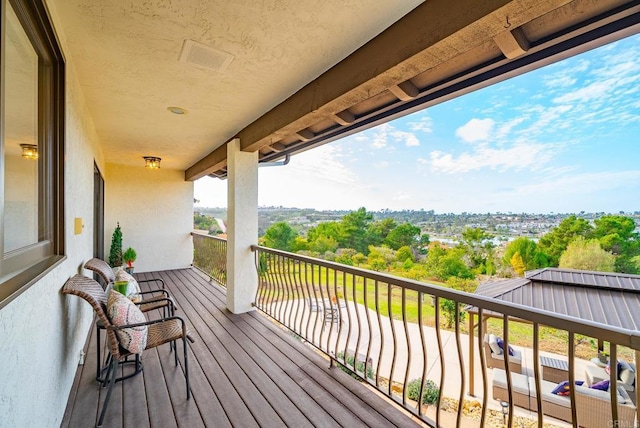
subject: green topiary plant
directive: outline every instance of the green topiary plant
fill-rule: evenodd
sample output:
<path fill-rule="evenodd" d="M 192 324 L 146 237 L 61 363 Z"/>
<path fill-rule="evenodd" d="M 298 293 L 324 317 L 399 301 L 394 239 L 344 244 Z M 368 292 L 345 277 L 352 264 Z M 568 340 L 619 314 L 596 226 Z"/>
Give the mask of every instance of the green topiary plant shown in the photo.
<path fill-rule="evenodd" d="M 422 404 L 428 405 L 432 405 L 436 403 L 438 399 L 440 390 L 433 380 L 428 379 L 425 383 L 423 393 L 422 400 Z M 421 385 L 422 385 L 422 378 L 417 378 L 407 383 L 407 397 L 412 400 L 419 401 Z"/>
<path fill-rule="evenodd" d="M 122 237 L 122 232 L 118 222 L 116 228 L 113 233 L 112 238 L 109 257 L 109 265 L 112 267 L 119 267 L 123 265 Z"/>
<path fill-rule="evenodd" d="M 133 268 L 133 262 L 136 260 L 137 256 L 136 252 L 132 247 L 128 247 L 125 251 L 122 257 L 123 257 L 124 262 L 126 263 L 129 268 Z"/>

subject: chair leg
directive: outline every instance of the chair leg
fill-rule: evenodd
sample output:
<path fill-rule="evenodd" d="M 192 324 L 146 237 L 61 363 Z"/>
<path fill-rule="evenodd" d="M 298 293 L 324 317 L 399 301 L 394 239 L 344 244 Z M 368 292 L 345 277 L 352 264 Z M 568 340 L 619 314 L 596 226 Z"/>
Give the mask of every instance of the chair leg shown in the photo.
<path fill-rule="evenodd" d="M 102 408 L 98 422 L 96 426 L 98 427 L 102 427 L 104 418 L 109 402 L 113 387 L 115 383 L 116 376 L 116 372 L 118 365 L 118 360 L 112 357 L 105 379 L 109 379 L 109 385 L 105 399 Z"/>
<path fill-rule="evenodd" d="M 174 352 L 175 365 L 177 366 L 178 365 L 178 361 L 176 345 L 176 341 L 172 341 L 170 345 L 170 348 L 173 348 Z"/>
<path fill-rule="evenodd" d="M 191 399 L 190 398 L 190 389 L 189 378 L 188 369 L 187 342 L 186 338 L 183 338 L 184 358 L 184 371 L 186 382 L 187 396 L 187 400 Z"/>
<path fill-rule="evenodd" d="M 96 326 L 97 349 L 96 364 L 96 380 L 99 381 L 101 380 L 101 373 L 102 369 L 101 358 L 101 339 L 100 341 L 101 335 L 100 328 Z"/>

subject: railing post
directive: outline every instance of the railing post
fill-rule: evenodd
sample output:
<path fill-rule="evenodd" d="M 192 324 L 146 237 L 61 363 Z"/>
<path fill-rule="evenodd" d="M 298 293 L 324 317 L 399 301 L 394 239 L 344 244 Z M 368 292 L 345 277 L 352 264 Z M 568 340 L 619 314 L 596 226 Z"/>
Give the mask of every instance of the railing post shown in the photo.
<path fill-rule="evenodd" d="M 258 229 L 258 152 L 245 152 L 241 151 L 239 139 L 235 139 L 227 144 L 228 174 L 228 204 L 227 273 L 227 308 L 234 313 L 243 313 L 254 309 L 253 305 L 258 285 L 258 278 L 253 255 L 250 245 L 257 245 Z"/>
<path fill-rule="evenodd" d="M 469 340 L 469 387 L 468 394 L 471 396 L 475 396 L 475 385 L 474 378 L 475 374 L 474 365 L 474 317 L 474 312 L 469 312 L 468 338 Z"/>

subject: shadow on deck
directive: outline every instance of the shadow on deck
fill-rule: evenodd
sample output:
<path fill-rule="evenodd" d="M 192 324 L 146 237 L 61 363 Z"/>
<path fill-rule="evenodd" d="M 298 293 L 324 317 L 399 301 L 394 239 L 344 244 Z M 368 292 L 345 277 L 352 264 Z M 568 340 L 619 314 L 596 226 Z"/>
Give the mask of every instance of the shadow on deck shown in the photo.
<path fill-rule="evenodd" d="M 161 277 L 177 302 L 178 315 L 185 319 L 196 341 L 190 348 L 189 365 L 192 399 L 187 402 L 181 361 L 176 368 L 168 344 L 145 352 L 142 356 L 144 370 L 141 374 L 116 384 L 105 420 L 104 427 L 215 427 L 236 426 L 240 427 L 319 426 L 420 426 L 393 404 L 337 368 L 328 369 L 329 361 L 277 327 L 259 312 L 235 315 L 225 309 L 225 290 L 210 282 L 195 269 L 184 269 L 135 275 L 140 279 Z M 106 389 L 101 389 L 96 381 L 96 357 L 95 328 L 92 328 L 85 349 L 87 355 L 83 366 L 79 366 L 61 427 L 94 427 Z"/>

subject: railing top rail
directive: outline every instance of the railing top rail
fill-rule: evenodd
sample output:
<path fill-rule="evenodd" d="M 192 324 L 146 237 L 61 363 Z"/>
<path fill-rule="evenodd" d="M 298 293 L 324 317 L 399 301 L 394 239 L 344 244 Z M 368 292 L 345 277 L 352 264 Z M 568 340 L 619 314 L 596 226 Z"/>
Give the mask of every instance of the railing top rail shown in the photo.
<path fill-rule="evenodd" d="M 640 332 L 599 323 L 524 305 L 513 303 L 508 303 L 488 297 L 465 292 L 448 288 L 435 284 L 425 283 L 365 269 L 350 266 L 302 255 L 256 245 L 252 245 L 250 250 L 274 254 L 296 260 L 367 278 L 376 281 L 456 301 L 488 311 L 503 314 L 509 317 L 539 323 L 549 327 L 569 331 L 607 340 L 622 346 L 640 350 Z"/>
<path fill-rule="evenodd" d="M 196 232 L 191 232 L 191 235 L 195 237 L 200 237 L 204 238 L 217 240 L 226 242 L 227 240 L 226 238 L 222 238 L 222 237 L 205 234 Z"/>

